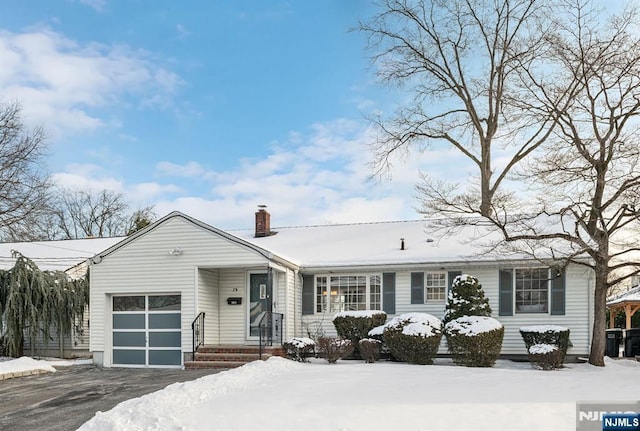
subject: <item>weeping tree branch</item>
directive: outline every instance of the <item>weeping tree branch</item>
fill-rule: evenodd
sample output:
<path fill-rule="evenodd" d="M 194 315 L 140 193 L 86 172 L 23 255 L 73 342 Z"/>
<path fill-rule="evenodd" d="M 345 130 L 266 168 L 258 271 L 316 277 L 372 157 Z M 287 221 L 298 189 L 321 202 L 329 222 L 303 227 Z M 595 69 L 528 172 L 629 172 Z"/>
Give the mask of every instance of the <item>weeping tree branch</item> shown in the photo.
<path fill-rule="evenodd" d="M 56 328 L 61 346 L 65 336 L 71 334 L 75 320 L 82 320 L 84 311 L 89 302 L 89 294 L 88 277 L 73 280 L 64 272 L 41 271 L 34 262 L 14 250 L 13 255 L 16 259 L 15 265 L 9 270 L 0 271 L 0 330 L 4 335 L 4 353 L 15 358 L 23 354 L 25 333 L 31 341 L 32 349 L 36 340 L 41 337 L 46 347 L 50 338 L 52 328 Z"/>

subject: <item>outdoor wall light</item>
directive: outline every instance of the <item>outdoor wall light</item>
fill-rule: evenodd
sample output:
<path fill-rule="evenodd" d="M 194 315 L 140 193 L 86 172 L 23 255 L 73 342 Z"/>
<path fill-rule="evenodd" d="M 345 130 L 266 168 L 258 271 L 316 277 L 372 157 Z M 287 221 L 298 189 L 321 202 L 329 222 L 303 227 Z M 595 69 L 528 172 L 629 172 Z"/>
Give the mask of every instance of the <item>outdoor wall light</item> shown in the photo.
<path fill-rule="evenodd" d="M 172 256 L 178 256 L 183 254 L 184 252 L 182 248 L 176 247 L 169 251 L 168 254 Z"/>

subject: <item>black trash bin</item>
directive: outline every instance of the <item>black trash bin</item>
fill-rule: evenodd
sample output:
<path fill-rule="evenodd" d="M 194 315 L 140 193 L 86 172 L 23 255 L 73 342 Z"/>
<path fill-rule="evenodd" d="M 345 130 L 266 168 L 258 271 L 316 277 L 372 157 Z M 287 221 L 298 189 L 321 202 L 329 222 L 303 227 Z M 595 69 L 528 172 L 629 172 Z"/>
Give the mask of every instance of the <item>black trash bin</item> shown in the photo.
<path fill-rule="evenodd" d="M 625 334 L 625 357 L 631 357 L 640 356 L 640 328 L 633 328 L 631 329 L 626 329 Z"/>
<path fill-rule="evenodd" d="M 615 328 L 611 329 L 606 329 L 606 356 L 610 357 L 615 358 L 619 357 L 619 349 L 623 339 L 623 330 L 620 328 Z"/>

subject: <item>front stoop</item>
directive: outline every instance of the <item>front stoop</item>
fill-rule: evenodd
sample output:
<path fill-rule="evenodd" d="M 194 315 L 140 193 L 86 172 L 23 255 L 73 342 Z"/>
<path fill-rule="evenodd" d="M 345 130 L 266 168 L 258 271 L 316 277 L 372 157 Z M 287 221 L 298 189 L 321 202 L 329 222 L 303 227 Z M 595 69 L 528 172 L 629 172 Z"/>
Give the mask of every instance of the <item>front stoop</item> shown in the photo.
<path fill-rule="evenodd" d="M 222 368 L 232 368 L 239 367 L 249 362 L 255 361 L 260 359 L 258 346 L 226 345 L 206 345 L 198 348 L 193 361 L 188 361 L 184 363 L 185 369 Z M 263 352 L 262 359 L 265 360 L 272 356 L 285 356 L 285 352 L 283 348 L 279 346 L 268 346 L 263 348 Z"/>

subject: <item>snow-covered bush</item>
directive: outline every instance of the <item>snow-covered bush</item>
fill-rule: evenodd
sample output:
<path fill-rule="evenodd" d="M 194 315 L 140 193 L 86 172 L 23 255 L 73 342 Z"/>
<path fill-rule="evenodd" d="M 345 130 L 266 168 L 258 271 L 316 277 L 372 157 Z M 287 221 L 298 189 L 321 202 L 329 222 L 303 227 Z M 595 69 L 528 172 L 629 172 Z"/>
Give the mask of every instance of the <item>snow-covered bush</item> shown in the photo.
<path fill-rule="evenodd" d="M 367 338 L 370 330 L 385 323 L 387 316 L 384 311 L 376 310 L 363 310 L 359 311 L 347 311 L 338 313 L 334 316 L 333 321 L 338 336 L 351 341 L 356 355 L 359 353 L 359 340 Z"/>
<path fill-rule="evenodd" d="M 533 326 L 520 327 L 520 332 L 528 352 L 532 346 L 539 344 L 547 344 L 557 346 L 560 353 L 560 363 L 564 362 L 567 350 L 570 344 L 569 335 L 570 337 L 570 330 L 566 327 L 554 325 L 535 325 Z"/>
<path fill-rule="evenodd" d="M 445 326 L 445 334 L 447 341 L 448 349 L 454 362 L 458 365 L 474 367 L 489 367 L 493 366 L 501 351 L 504 334 L 504 327 L 499 321 L 490 317 L 482 316 L 463 316 L 450 321 Z"/>
<path fill-rule="evenodd" d="M 544 370 L 551 370 L 561 368 L 563 362 L 561 350 L 556 345 L 548 344 L 535 344 L 528 348 L 528 353 L 530 361 L 533 367 Z"/>
<path fill-rule="evenodd" d="M 290 339 L 283 343 L 283 347 L 285 350 L 288 358 L 300 362 L 304 362 L 309 356 L 314 356 L 315 352 L 315 342 L 311 339 L 307 337 L 295 337 Z"/>
<path fill-rule="evenodd" d="M 365 338 L 359 341 L 359 348 L 362 359 L 366 361 L 364 362 L 371 363 L 376 362 L 379 358 L 381 353 L 382 342 L 376 339 L 370 338 Z"/>
<path fill-rule="evenodd" d="M 492 312 L 488 299 L 484 296 L 484 292 L 477 278 L 463 273 L 462 275 L 456 277 L 453 282 L 447 298 L 446 310 L 443 319 L 443 324 L 463 316 L 490 316 Z"/>
<path fill-rule="evenodd" d="M 336 363 L 340 359 L 344 358 L 351 354 L 353 350 L 353 346 L 350 340 L 328 337 L 320 337 L 316 344 L 319 355 L 330 363 Z"/>
<path fill-rule="evenodd" d="M 433 359 L 437 353 L 442 335 L 442 322 L 437 318 L 431 315 L 424 313 L 408 313 L 397 316 L 385 325 L 383 336 L 384 343 L 388 348 L 393 356 L 399 360 L 417 364 L 433 364 Z"/>

